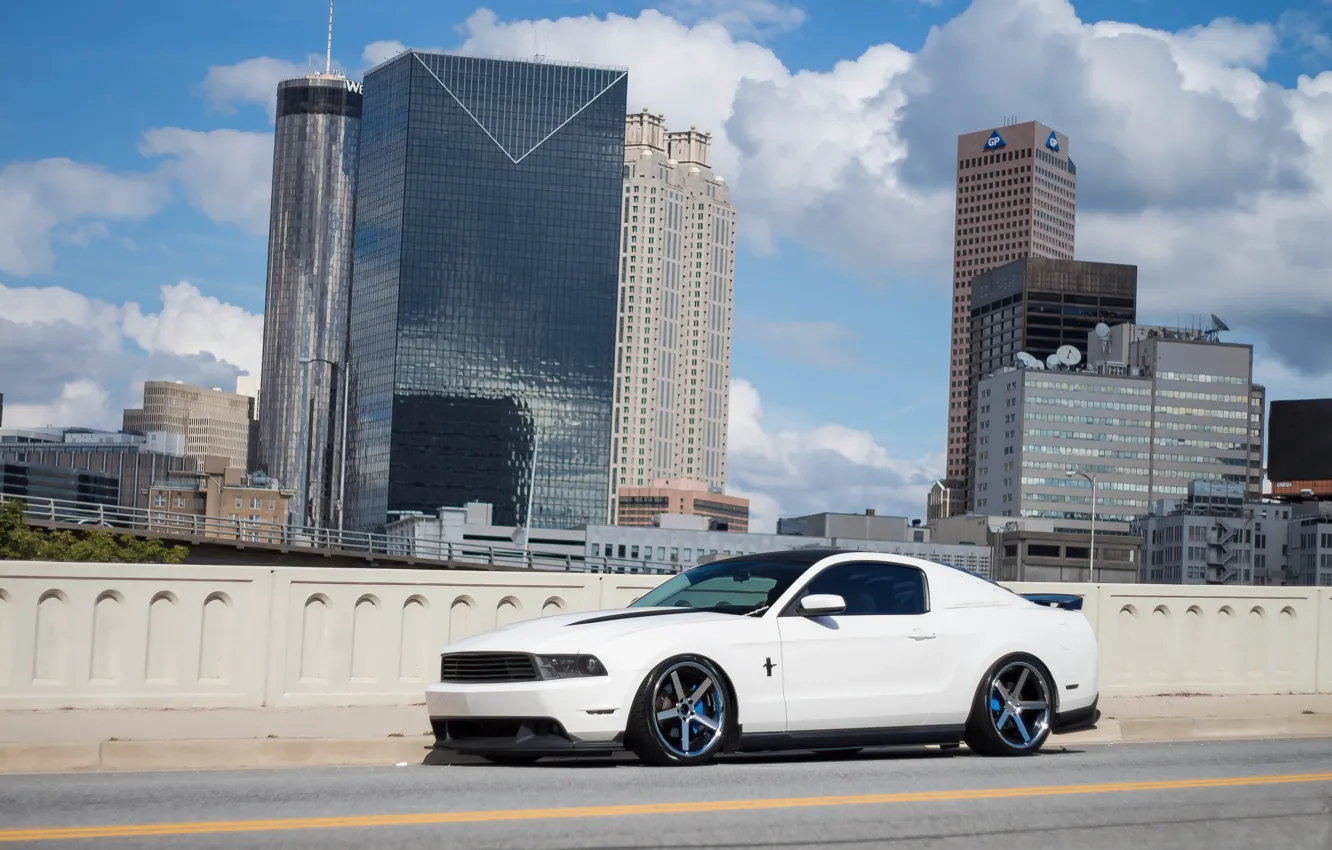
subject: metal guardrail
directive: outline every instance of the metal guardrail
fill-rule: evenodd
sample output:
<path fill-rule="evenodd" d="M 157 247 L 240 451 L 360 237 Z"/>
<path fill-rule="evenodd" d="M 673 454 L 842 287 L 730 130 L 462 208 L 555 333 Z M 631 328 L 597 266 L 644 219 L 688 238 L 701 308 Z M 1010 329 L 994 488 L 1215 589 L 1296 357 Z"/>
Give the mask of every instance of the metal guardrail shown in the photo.
<path fill-rule="evenodd" d="M 24 502 L 24 514 L 30 522 L 88 526 L 127 533 L 138 533 L 192 541 L 233 543 L 239 547 L 256 544 L 292 549 L 306 549 L 364 557 L 383 556 L 429 562 L 474 564 L 505 568 L 625 574 L 673 574 L 682 570 L 679 564 L 569 554 L 565 555 L 534 552 L 518 546 L 508 547 L 480 543 L 447 541 L 237 519 L 204 516 L 159 509 L 142 509 L 63 500 L 19 497 L 0 493 L 0 504 L 12 501 Z"/>

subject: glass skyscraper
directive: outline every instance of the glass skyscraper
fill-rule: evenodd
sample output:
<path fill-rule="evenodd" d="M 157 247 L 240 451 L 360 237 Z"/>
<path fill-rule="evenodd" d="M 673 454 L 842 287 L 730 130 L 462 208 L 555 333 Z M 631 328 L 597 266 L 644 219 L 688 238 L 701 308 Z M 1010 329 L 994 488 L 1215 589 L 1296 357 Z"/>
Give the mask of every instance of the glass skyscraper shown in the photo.
<path fill-rule="evenodd" d="M 474 500 L 492 503 L 496 524 L 525 524 L 543 528 L 606 522 L 608 501 L 627 71 L 529 60 L 500 60 L 407 51 L 367 73 L 356 217 L 356 249 L 350 332 L 353 391 L 348 527 L 371 531 L 382 526 L 389 511 L 432 511 Z"/>
<path fill-rule="evenodd" d="M 361 85 L 337 74 L 318 74 L 282 82 L 278 85 L 263 352 L 260 393 L 258 456 L 251 468 L 264 471 L 295 493 L 289 503 L 290 523 L 327 526 L 337 523 L 342 436 L 343 374 L 346 362 L 347 314 L 352 271 L 355 199 L 362 104 Z"/>

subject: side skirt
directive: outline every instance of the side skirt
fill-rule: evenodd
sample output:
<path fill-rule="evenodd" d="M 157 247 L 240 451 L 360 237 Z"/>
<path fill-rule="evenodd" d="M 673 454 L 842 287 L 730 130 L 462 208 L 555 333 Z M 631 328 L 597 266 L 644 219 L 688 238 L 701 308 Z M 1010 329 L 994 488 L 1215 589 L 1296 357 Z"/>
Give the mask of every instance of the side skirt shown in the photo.
<path fill-rule="evenodd" d="M 744 752 L 819 750 L 866 747 L 912 746 L 959 743 L 965 734 L 965 725 L 868 728 L 770 733 L 747 733 L 741 735 L 737 751 Z"/>

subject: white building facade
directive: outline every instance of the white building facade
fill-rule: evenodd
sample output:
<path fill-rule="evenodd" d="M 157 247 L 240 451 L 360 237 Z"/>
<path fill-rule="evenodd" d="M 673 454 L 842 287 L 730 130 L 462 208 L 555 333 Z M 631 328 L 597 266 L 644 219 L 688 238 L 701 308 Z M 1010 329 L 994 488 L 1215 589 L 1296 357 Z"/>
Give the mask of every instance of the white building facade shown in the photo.
<path fill-rule="evenodd" d="M 1109 329 L 1105 337 L 1089 334 L 1089 369 L 1070 371 L 1007 367 L 981 380 L 979 387 L 974 502 L 978 513 L 1054 519 L 1071 530 L 1089 527 L 1093 498 L 1091 478 L 1095 477 L 1097 530 L 1121 534 L 1158 499 L 1184 499 L 1195 481 L 1236 484 L 1253 500 L 1259 496 L 1261 478 L 1262 388 L 1252 384 L 1252 347 L 1218 342 L 1202 333 L 1129 325 Z"/>
<path fill-rule="evenodd" d="M 725 483 L 735 268 L 736 216 L 726 183 L 710 169 L 710 135 L 694 130 L 668 132 L 663 117 L 646 111 L 627 116 L 611 473 L 611 517 L 616 516 L 615 497 L 620 487 L 644 487 L 661 478 L 691 478 L 720 489 Z"/>

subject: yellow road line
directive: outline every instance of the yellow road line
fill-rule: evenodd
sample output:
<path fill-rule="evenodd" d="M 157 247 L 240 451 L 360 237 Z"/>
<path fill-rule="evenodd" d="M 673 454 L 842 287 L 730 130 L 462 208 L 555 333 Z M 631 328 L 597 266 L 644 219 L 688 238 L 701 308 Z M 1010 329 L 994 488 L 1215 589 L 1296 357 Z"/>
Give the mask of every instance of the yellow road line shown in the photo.
<path fill-rule="evenodd" d="M 280 819 L 70 827 L 47 827 L 0 830 L 0 842 L 41 841 L 282 831 L 316 829 L 359 829 L 377 827 L 503 822 L 717 812 L 986 800 L 1030 797 L 1263 786 L 1302 783 L 1332 782 L 1332 772 L 1316 773 L 1155 781 L 912 792 L 879 794 L 637 804 L 601 806 Z"/>

